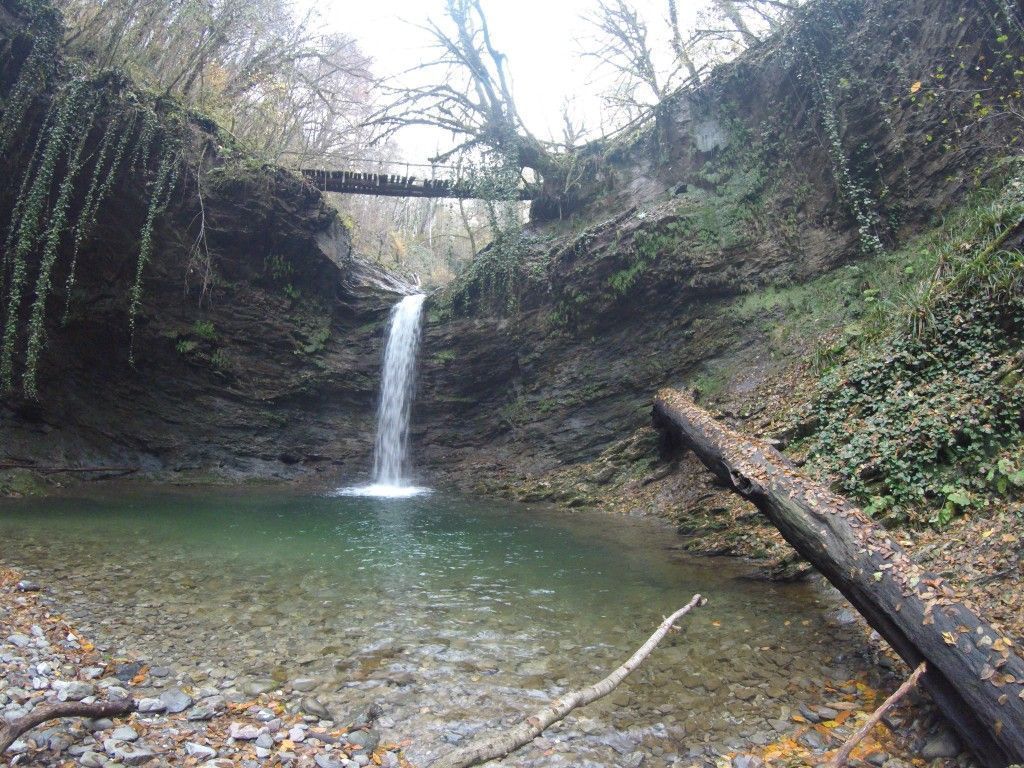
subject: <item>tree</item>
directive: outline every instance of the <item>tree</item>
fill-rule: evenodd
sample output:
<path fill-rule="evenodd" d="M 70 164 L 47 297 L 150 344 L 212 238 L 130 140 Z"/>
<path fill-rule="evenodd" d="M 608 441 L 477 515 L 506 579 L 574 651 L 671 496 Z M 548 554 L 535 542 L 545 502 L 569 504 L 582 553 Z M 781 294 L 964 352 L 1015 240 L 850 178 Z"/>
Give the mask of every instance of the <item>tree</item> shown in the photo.
<path fill-rule="evenodd" d="M 401 76 L 404 81 L 419 76 L 422 81 L 419 85 L 390 87 L 391 102 L 372 118 L 371 123 L 378 131 L 377 140 L 388 139 L 398 131 L 411 126 L 429 126 L 449 132 L 457 140 L 454 147 L 433 159 L 442 163 L 460 154 L 475 151 L 494 152 L 523 169 L 530 169 L 545 179 L 558 173 L 558 163 L 549 148 L 531 134 L 522 121 L 511 89 L 506 56 L 495 48 L 486 16 L 479 0 L 446 0 L 445 27 L 431 19 L 424 28 L 431 35 L 435 57 Z"/>
<path fill-rule="evenodd" d="M 597 49 L 584 54 L 597 59 L 613 75 L 612 86 L 604 96 L 609 105 L 633 119 L 651 110 L 673 92 L 687 84 L 699 84 L 702 69 L 697 66 L 691 52 L 692 36 L 683 37 L 676 0 L 667 0 L 668 25 L 671 35 L 670 40 L 654 41 L 650 39 L 647 24 L 638 11 L 628 0 L 599 0 L 595 13 L 586 18 L 596 30 Z"/>
<path fill-rule="evenodd" d="M 311 12 L 295 17 L 289 0 L 56 0 L 69 26 L 68 41 L 76 51 L 102 68 L 124 68 L 140 81 L 210 115 L 255 150 L 275 161 L 286 151 L 306 158 L 349 149 L 362 139 L 358 127 L 368 115 L 372 81 L 368 61 L 350 36 L 319 33 L 320 19 Z"/>

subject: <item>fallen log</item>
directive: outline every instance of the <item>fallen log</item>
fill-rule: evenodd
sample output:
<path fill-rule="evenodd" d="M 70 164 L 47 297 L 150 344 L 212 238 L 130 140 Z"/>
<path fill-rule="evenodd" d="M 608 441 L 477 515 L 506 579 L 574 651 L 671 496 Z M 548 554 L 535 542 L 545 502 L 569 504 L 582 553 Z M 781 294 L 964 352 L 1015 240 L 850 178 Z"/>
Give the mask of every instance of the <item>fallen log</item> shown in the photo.
<path fill-rule="evenodd" d="M 776 526 L 787 541 L 838 589 L 912 669 L 927 661 L 922 684 L 967 745 L 986 768 L 1000 768 L 1024 761 L 1024 662 L 1015 652 L 1012 639 L 1003 636 L 963 603 L 944 580 L 919 568 L 887 533 L 853 504 L 800 473 L 791 462 L 765 442 L 750 439 L 718 423 L 687 396 L 675 390 L 660 390 L 655 400 L 653 419 L 667 453 L 689 447 L 726 486 L 750 501 Z"/>
<path fill-rule="evenodd" d="M 54 719 L 72 717 L 84 717 L 92 719 L 120 716 L 133 712 L 137 707 L 136 701 L 129 699 L 88 703 L 77 701 L 60 702 L 38 706 L 26 715 L 9 721 L 0 718 L 0 756 L 8 749 L 18 737 L 37 726 Z"/>
<path fill-rule="evenodd" d="M 593 702 L 609 694 L 633 671 L 640 666 L 665 636 L 673 629 L 676 622 L 695 607 L 707 602 L 698 594 L 693 597 L 689 603 L 665 619 L 651 636 L 630 658 L 602 680 L 588 687 L 566 693 L 506 731 L 482 738 L 443 755 L 430 764 L 427 768 L 467 768 L 504 757 L 532 742 L 545 730 L 577 708 Z"/>

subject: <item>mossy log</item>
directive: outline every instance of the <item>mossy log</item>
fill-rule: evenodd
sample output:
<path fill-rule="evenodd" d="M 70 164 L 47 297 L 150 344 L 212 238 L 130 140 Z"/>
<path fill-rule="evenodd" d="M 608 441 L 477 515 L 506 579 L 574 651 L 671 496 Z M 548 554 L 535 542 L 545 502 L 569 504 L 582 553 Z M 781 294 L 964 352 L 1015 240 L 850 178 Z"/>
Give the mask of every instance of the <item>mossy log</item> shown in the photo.
<path fill-rule="evenodd" d="M 654 426 L 660 431 L 665 452 L 689 447 L 724 484 L 754 504 L 778 529 L 788 542 L 836 586 L 911 668 L 928 663 L 922 683 L 969 748 L 987 768 L 1000 768 L 1024 761 L 1024 663 L 1015 651 L 1012 640 L 993 628 L 961 600 L 943 579 L 922 570 L 888 534 L 853 504 L 800 473 L 793 464 L 767 443 L 745 437 L 718 422 L 686 396 L 676 390 L 661 390 L 654 401 Z"/>

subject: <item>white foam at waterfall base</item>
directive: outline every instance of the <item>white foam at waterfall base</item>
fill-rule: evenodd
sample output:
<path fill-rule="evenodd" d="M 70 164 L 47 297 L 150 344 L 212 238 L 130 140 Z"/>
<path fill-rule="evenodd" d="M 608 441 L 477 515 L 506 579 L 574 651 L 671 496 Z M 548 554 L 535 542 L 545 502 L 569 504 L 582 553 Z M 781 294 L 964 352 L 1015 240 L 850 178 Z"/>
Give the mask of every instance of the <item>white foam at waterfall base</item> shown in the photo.
<path fill-rule="evenodd" d="M 406 498 L 430 492 L 428 488 L 412 485 L 407 477 L 409 424 L 415 386 L 415 369 L 421 330 L 422 308 L 425 296 L 418 294 L 405 297 L 392 309 L 389 332 L 384 357 L 374 456 L 373 484 L 339 489 L 336 495 L 390 498 Z"/>

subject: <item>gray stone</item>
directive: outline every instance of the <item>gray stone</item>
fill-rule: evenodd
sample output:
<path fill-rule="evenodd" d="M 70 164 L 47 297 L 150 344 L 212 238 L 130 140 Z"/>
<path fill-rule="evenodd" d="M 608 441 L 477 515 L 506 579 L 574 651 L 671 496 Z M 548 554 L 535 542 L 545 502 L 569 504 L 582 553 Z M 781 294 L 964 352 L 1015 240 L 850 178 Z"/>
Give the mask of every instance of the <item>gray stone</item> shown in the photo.
<path fill-rule="evenodd" d="M 330 711 L 315 697 L 306 697 L 301 700 L 300 705 L 301 711 L 307 714 L 312 715 L 324 720 L 333 719 Z"/>
<path fill-rule="evenodd" d="M 308 692 L 317 687 L 319 681 L 313 678 L 297 678 L 291 682 L 291 687 L 295 690 L 301 692 Z"/>
<path fill-rule="evenodd" d="M 213 709 L 205 705 L 199 705 L 192 709 L 187 716 L 187 720 L 191 722 L 199 722 L 211 720 L 216 716 L 216 711 Z"/>
<path fill-rule="evenodd" d="M 141 742 L 133 744 L 115 739 L 106 739 L 103 744 L 104 750 L 112 759 L 125 765 L 142 765 L 155 757 L 155 753 Z"/>
<path fill-rule="evenodd" d="M 800 714 L 811 723 L 819 723 L 821 719 L 817 712 L 813 710 L 805 704 L 801 703 L 798 708 Z"/>
<path fill-rule="evenodd" d="M 344 768 L 344 764 L 339 760 L 330 755 L 321 753 L 316 755 L 315 759 L 315 763 L 318 768 Z"/>
<path fill-rule="evenodd" d="M 928 738 L 921 750 L 921 757 L 928 761 L 940 758 L 952 758 L 958 756 L 961 751 L 961 745 L 956 735 L 951 730 L 943 729 Z"/>
<path fill-rule="evenodd" d="M 122 682 L 130 682 L 143 669 L 144 663 L 140 661 L 118 664 L 115 668 L 115 677 Z"/>
<path fill-rule="evenodd" d="M 255 741 L 255 746 L 270 750 L 274 745 L 274 738 L 268 733 L 263 733 L 258 736 Z"/>
<path fill-rule="evenodd" d="M 106 761 L 103 755 L 91 750 L 90 750 L 83 753 L 78 759 L 79 764 L 85 768 L 102 768 Z"/>
<path fill-rule="evenodd" d="M 62 701 L 80 701 L 95 694 L 95 686 L 90 683 L 75 681 L 64 683 L 55 682 L 54 687 L 58 689 L 58 699 Z"/>
<path fill-rule="evenodd" d="M 260 734 L 259 728 L 255 725 L 232 722 L 229 727 L 229 733 L 230 737 L 236 740 L 250 741 L 257 739 Z"/>
<path fill-rule="evenodd" d="M 28 744 L 22 738 L 15 741 L 8 747 L 7 752 L 15 755 L 24 753 L 28 751 Z"/>
<path fill-rule="evenodd" d="M 264 759 L 268 758 L 271 754 L 271 749 L 266 747 L 256 746 L 254 750 L 257 758 Z"/>
<path fill-rule="evenodd" d="M 810 730 L 798 737 L 798 741 L 807 747 L 815 751 L 820 751 L 825 749 L 826 745 L 825 741 L 817 731 Z"/>
<path fill-rule="evenodd" d="M 185 749 L 188 755 L 195 757 L 201 760 L 208 760 L 217 756 L 217 751 L 211 747 L 194 742 L 185 742 Z"/>
<path fill-rule="evenodd" d="M 306 730 L 297 726 L 291 728 L 288 733 L 288 737 L 292 742 L 300 743 L 304 741 L 306 737 Z"/>
<path fill-rule="evenodd" d="M 17 589 L 22 592 L 36 592 L 41 590 L 41 586 L 34 582 L 27 580 L 22 580 L 17 583 Z"/>
<path fill-rule="evenodd" d="M 138 711 L 141 713 L 157 713 L 162 712 L 166 709 L 166 705 L 158 698 L 141 698 L 138 703 Z"/>
<path fill-rule="evenodd" d="M 759 757 L 751 755 L 742 755 L 732 758 L 732 768 L 761 768 L 764 766 L 764 762 Z"/>
<path fill-rule="evenodd" d="M 139 738 L 139 734 L 131 726 L 121 726 L 113 730 L 110 738 L 127 742 L 134 742 Z"/>
<path fill-rule="evenodd" d="M 179 688 L 171 688 L 161 693 L 159 699 L 164 705 L 168 713 L 179 713 L 189 708 L 193 703 L 193 699 Z"/>
<path fill-rule="evenodd" d="M 359 751 L 372 752 L 380 744 L 380 736 L 378 732 L 372 729 L 356 730 L 349 733 L 345 736 L 347 742 L 358 747 Z"/>
<path fill-rule="evenodd" d="M 255 679 L 244 683 L 242 687 L 242 691 L 249 696 L 256 696 L 276 690 L 279 686 L 275 681 L 267 679 Z"/>

